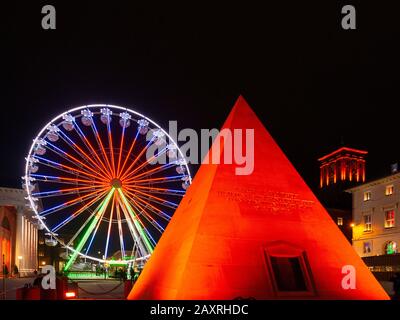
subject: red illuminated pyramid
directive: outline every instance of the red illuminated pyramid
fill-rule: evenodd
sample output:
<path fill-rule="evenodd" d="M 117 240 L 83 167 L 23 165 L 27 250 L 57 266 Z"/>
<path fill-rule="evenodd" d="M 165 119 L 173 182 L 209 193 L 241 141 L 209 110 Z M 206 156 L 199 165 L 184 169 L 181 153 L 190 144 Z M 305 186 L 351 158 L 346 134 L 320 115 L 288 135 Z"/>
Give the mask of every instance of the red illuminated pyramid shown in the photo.
<path fill-rule="evenodd" d="M 387 295 L 361 260 L 309 188 L 243 98 L 239 97 L 223 128 L 236 129 L 254 129 L 254 172 L 249 175 L 236 175 L 237 164 L 202 164 L 198 172 L 128 298 L 133 299 L 232 299 L 239 298 L 274 299 L 388 299 Z M 355 289 L 343 289 L 342 284 L 342 266 L 354 266 L 356 273 Z"/>

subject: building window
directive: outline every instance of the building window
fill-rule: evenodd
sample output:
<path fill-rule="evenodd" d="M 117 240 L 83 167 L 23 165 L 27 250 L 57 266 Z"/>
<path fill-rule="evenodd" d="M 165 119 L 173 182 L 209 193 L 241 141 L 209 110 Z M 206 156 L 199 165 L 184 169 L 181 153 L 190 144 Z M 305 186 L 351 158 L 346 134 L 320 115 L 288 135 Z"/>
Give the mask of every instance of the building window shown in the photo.
<path fill-rule="evenodd" d="M 367 241 L 369 242 L 364 242 L 363 245 L 363 252 L 364 254 L 368 254 L 372 252 L 372 246 L 371 242 Z"/>
<path fill-rule="evenodd" d="M 343 218 L 342 217 L 338 217 L 337 220 L 337 225 L 342 226 L 343 226 Z"/>
<path fill-rule="evenodd" d="M 385 249 L 385 253 L 388 254 L 393 254 L 397 253 L 397 243 L 393 241 L 390 241 L 386 244 Z"/>
<path fill-rule="evenodd" d="M 395 226 L 395 211 L 393 209 L 385 211 L 385 225 L 384 223 L 385 228 L 391 228 Z"/>
<path fill-rule="evenodd" d="M 370 215 L 364 215 L 364 230 L 365 232 L 369 232 L 372 231 L 372 216 Z"/>
<path fill-rule="evenodd" d="M 388 196 L 393 195 L 394 191 L 394 186 L 392 185 L 388 185 L 390 186 L 386 186 L 386 188 L 385 195 Z"/>
<path fill-rule="evenodd" d="M 364 193 L 364 201 L 370 201 L 372 196 L 372 195 L 371 191 L 367 191 L 365 192 Z"/>

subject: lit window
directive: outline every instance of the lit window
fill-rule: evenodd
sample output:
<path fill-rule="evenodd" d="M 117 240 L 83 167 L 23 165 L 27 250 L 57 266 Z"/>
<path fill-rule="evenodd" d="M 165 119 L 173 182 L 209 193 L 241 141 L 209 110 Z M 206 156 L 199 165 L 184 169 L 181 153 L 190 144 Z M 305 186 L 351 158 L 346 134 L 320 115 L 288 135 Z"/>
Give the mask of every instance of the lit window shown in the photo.
<path fill-rule="evenodd" d="M 367 241 L 369 242 L 364 242 L 363 245 L 363 252 L 364 254 L 368 254 L 372 252 L 372 247 L 371 242 Z"/>
<path fill-rule="evenodd" d="M 337 225 L 342 226 L 343 224 L 343 218 L 342 217 L 338 217 L 337 220 Z"/>
<path fill-rule="evenodd" d="M 397 253 L 397 243 L 393 241 L 390 241 L 386 244 L 385 249 L 385 253 L 388 254 L 393 254 Z"/>
<path fill-rule="evenodd" d="M 385 211 L 385 228 L 391 228 L 395 226 L 395 212 L 392 208 L 392 210 L 389 210 Z"/>
<path fill-rule="evenodd" d="M 364 231 L 367 232 L 372 231 L 372 216 L 370 215 L 364 215 Z"/>
<path fill-rule="evenodd" d="M 368 201 L 371 200 L 372 193 L 370 192 L 372 191 L 368 191 L 364 192 L 364 201 Z"/>
<path fill-rule="evenodd" d="M 393 195 L 394 191 L 394 186 L 392 185 L 388 185 L 390 186 L 386 186 L 386 188 L 385 195 L 388 196 Z"/>

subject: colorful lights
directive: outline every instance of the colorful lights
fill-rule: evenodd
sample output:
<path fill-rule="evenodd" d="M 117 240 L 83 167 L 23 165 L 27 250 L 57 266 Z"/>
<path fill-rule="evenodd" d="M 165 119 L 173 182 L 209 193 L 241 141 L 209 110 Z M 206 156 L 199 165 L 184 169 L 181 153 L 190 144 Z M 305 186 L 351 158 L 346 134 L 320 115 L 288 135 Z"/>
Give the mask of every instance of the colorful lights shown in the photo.
<path fill-rule="evenodd" d="M 109 255 L 115 253 L 119 246 L 123 260 L 129 255 L 135 261 L 147 260 L 185 192 L 181 187 L 182 179 L 190 175 L 186 162 L 183 163 L 183 155 L 171 137 L 154 122 L 140 114 L 128 109 L 109 105 L 90 105 L 69 110 L 47 124 L 34 140 L 28 155 L 24 179 L 29 201 L 40 222 L 49 234 L 68 250 L 70 258 L 65 266 L 65 270 L 70 270 L 78 256 L 108 263 Z M 163 165 L 153 161 L 168 150 L 156 144 L 162 137 L 177 154 L 175 161 Z M 160 147 L 153 156 L 147 156 L 146 152 L 154 144 Z M 149 142 L 146 138 L 146 132 L 158 132 Z M 101 258 L 97 253 L 100 247 L 104 254 Z M 184 170 L 180 171 L 176 170 L 177 165 L 183 166 Z"/>
<path fill-rule="evenodd" d="M 148 251 L 151 253 L 153 252 L 153 246 L 151 245 L 147 236 L 144 232 L 144 231 L 141 225 L 139 224 L 137 215 L 135 213 L 129 203 L 127 199 L 121 189 L 118 189 L 118 191 L 126 207 L 131 215 L 136 228 L 140 233 L 142 235 L 142 239 L 143 239 L 146 245 Z"/>
<path fill-rule="evenodd" d="M 101 204 L 99 209 L 95 216 L 93 218 L 90 224 L 76 248 L 76 250 L 73 254 L 70 259 L 66 264 L 64 270 L 67 271 L 75 260 L 78 254 L 82 249 L 96 225 L 99 220 L 104 213 L 105 209 L 106 209 L 111 197 L 114 193 L 115 189 L 113 187 L 109 192 L 108 194 Z"/>
<path fill-rule="evenodd" d="M 320 165 L 320 187 L 328 186 L 331 184 L 335 184 L 340 181 L 361 182 L 365 182 L 365 157 L 368 152 L 360 150 L 343 147 L 319 159 Z"/>

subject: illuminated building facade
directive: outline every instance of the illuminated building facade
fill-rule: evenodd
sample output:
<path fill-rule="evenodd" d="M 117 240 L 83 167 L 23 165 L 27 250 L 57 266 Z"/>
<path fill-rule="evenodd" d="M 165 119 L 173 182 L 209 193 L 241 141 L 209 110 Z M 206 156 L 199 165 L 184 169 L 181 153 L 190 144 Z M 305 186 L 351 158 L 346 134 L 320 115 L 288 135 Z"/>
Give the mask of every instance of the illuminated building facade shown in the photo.
<path fill-rule="evenodd" d="M 36 222 L 32 217 L 32 212 L 25 206 L 25 196 L 24 191 L 20 189 L 4 188 L 0 188 L 0 256 L 1 264 L 4 262 L 10 274 L 14 271 L 14 266 L 18 266 L 19 272 L 22 276 L 30 274 L 37 268 L 37 243 L 38 235 Z"/>
<path fill-rule="evenodd" d="M 349 182 L 365 182 L 366 176 L 365 156 L 367 155 L 367 151 L 359 150 L 345 147 L 341 147 L 335 151 L 318 159 L 320 163 L 320 188 L 322 188 L 340 182 L 348 181 Z"/>
<path fill-rule="evenodd" d="M 400 173 L 394 173 L 386 177 L 366 183 L 348 190 L 353 195 L 353 218 L 354 222 L 353 235 L 353 247 L 361 257 L 385 255 L 390 255 L 400 253 Z"/>

